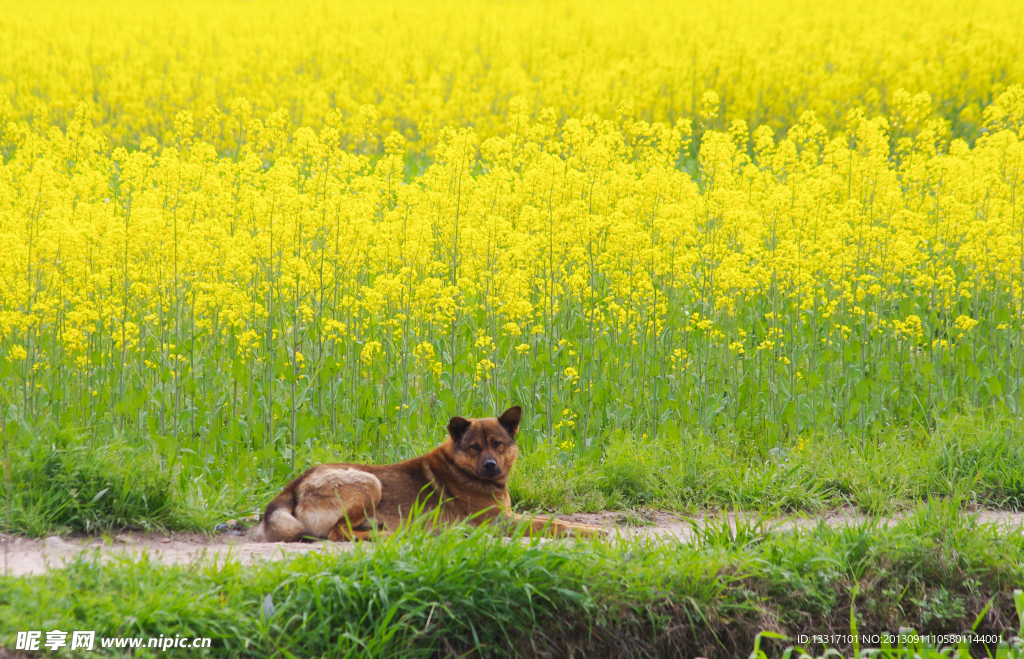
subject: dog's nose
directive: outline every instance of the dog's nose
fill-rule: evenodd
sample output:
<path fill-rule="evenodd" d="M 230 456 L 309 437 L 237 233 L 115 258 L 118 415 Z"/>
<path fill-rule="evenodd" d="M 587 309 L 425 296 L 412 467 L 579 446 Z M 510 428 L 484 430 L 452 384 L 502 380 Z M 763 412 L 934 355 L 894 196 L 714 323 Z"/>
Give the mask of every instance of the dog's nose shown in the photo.
<path fill-rule="evenodd" d="M 488 460 L 483 463 L 483 468 L 484 472 L 488 474 L 492 474 L 497 472 L 497 464 L 495 460 Z"/>

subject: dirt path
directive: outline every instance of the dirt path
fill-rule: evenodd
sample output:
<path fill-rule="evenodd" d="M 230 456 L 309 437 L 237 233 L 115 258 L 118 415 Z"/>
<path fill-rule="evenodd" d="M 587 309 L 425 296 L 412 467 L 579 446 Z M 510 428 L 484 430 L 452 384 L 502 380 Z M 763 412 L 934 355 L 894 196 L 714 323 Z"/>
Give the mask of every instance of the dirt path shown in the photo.
<path fill-rule="evenodd" d="M 248 564 L 269 560 L 278 560 L 314 551 L 327 552 L 349 551 L 353 543 L 264 543 L 251 540 L 252 530 L 207 536 L 194 533 L 155 534 L 151 533 L 128 533 L 99 537 L 50 537 L 42 540 L 0 535 L 0 553 L 5 549 L 6 560 L 0 555 L 0 573 L 14 576 L 39 574 L 82 556 L 98 555 L 103 560 L 122 558 L 138 558 L 145 555 L 162 564 L 175 564 L 235 560 Z M 624 538 L 691 541 L 694 536 L 694 529 L 721 522 L 721 517 L 716 515 L 685 517 L 662 511 L 558 515 L 560 519 L 599 525 Z M 822 522 L 833 527 L 859 524 L 871 519 L 851 509 L 838 509 L 818 515 L 797 515 L 764 521 L 765 530 L 783 531 L 810 527 Z M 980 522 L 1018 530 L 1024 525 L 1024 513 L 982 510 L 971 513 Z M 903 516 L 895 515 L 881 519 L 883 523 L 893 524 Z M 728 515 L 730 525 L 735 528 L 736 516 Z M 745 524 L 753 520 L 740 518 Z"/>

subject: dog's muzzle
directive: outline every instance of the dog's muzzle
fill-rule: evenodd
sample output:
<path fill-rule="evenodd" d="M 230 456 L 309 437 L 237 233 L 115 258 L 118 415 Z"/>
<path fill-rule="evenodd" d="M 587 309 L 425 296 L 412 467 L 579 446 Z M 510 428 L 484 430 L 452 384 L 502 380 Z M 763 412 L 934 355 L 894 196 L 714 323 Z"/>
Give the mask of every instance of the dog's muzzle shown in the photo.
<path fill-rule="evenodd" d="M 500 471 L 495 460 L 488 460 L 483 463 L 480 475 L 486 478 L 491 478 L 500 475 Z"/>

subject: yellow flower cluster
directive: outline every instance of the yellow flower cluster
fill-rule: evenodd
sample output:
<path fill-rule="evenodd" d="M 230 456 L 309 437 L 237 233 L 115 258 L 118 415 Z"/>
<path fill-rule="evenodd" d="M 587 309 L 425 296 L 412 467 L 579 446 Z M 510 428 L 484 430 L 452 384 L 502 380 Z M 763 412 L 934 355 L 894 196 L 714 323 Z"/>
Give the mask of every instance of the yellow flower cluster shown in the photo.
<path fill-rule="evenodd" d="M 611 119 L 622 101 L 633 104 L 638 119 L 673 123 L 681 115 L 696 120 L 707 110 L 701 100 L 713 100 L 722 129 L 735 119 L 784 131 L 810 109 L 829 130 L 840 129 L 850 107 L 863 107 L 868 116 L 890 113 L 896 90 L 928 91 L 956 137 L 971 134 L 982 125 L 982 109 L 1009 84 L 1024 83 L 1024 12 L 1014 0 L 980 0 L 968 12 L 954 0 L 802 2 L 779 0 L 764 2 L 664 3 L 651 0 L 490 2 L 485 0 L 380 0 L 370 3 L 180 1 L 139 6 L 128 2 L 3 2 L 0 6 L 0 94 L 9 96 L 19 117 L 29 120 L 41 111 L 62 127 L 71 121 L 79 103 L 86 102 L 109 143 L 138 146 L 148 136 L 170 146 L 177 131 L 174 117 L 182 110 L 190 112 L 206 141 L 222 152 L 233 152 L 244 138 L 233 118 L 245 113 L 267 126 L 279 121 L 282 108 L 296 124 L 321 128 L 335 111 L 342 115 L 338 127 L 346 149 L 383 148 L 380 139 L 395 130 L 410 141 L 413 153 L 429 152 L 445 126 L 473 125 L 481 139 L 505 133 L 508 99 L 521 94 L 538 110 L 550 107 L 557 121 L 592 113 Z M 376 105 L 382 131 L 367 135 L 363 105 Z"/>
<path fill-rule="evenodd" d="M 79 6 L 38 16 L 13 5 L 0 28 L 0 217 L 0 395 L 5 408 L 58 425 L 111 423 L 119 432 L 243 442 L 264 464 L 290 456 L 315 437 L 416 437 L 447 414 L 492 411 L 511 402 L 528 402 L 539 430 L 571 447 L 616 428 L 655 435 L 669 425 L 795 436 L 920 419 L 925 424 L 962 401 L 1021 410 L 1024 295 L 1024 89 L 1022 12 L 1004 3 L 981 3 L 969 23 L 935 3 L 815 6 L 803 13 L 778 0 L 756 7 L 626 9 L 613 2 L 591 12 L 580 3 L 391 5 L 339 10 L 323 5 L 166 5 L 140 15 L 121 4 Z"/>

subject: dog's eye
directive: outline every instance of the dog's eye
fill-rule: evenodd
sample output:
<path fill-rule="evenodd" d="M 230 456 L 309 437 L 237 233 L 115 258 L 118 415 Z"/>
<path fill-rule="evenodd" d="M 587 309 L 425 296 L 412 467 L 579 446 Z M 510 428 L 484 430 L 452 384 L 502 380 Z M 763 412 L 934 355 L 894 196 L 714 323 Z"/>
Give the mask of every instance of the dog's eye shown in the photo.
<path fill-rule="evenodd" d="M 495 441 L 493 441 L 491 445 L 493 449 L 498 450 L 496 449 L 500 449 L 502 445 L 501 442 Z"/>
<path fill-rule="evenodd" d="M 468 449 L 474 452 L 479 452 L 481 451 L 481 447 L 477 445 L 471 445 Z"/>

